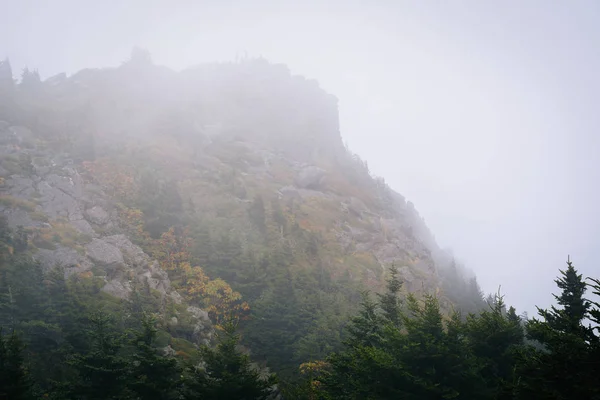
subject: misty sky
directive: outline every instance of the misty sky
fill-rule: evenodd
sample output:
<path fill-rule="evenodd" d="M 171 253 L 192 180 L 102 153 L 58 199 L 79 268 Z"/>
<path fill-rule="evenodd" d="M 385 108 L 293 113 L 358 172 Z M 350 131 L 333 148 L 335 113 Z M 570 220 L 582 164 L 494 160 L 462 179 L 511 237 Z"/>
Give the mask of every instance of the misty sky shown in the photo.
<path fill-rule="evenodd" d="M 179 69 L 205 61 L 228 61 L 245 54 L 287 64 L 293 72 L 318 80 L 323 88 L 339 97 L 342 134 L 351 149 L 368 161 L 371 170 L 414 203 L 442 247 L 451 247 L 458 258 L 475 271 L 485 291 L 494 291 L 501 285 L 509 303 L 531 313 L 536 305 L 547 306 L 556 290 L 553 280 L 569 254 L 584 275 L 600 276 L 600 132 L 600 2 L 596 1 L 364 1 L 151 1 L 60 1 L 0 0 L 0 57 L 9 56 L 15 70 L 30 66 L 46 77 L 64 71 L 71 73 L 86 67 L 116 66 L 127 58 L 134 44 L 149 49 L 156 63 Z"/>

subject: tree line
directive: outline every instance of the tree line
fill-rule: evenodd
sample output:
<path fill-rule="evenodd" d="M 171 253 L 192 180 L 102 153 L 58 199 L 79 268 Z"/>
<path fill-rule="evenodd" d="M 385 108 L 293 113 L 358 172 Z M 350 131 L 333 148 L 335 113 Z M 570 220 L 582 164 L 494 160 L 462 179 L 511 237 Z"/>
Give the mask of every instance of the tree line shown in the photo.
<path fill-rule="evenodd" d="M 412 294 L 401 300 L 398 295 L 401 284 L 393 269 L 390 273 L 387 292 L 374 300 L 365 294 L 360 312 L 349 324 L 350 337 L 345 341 L 343 350 L 331 354 L 325 361 L 304 364 L 305 381 L 296 390 L 300 398 L 317 399 L 544 399 L 600 399 L 600 386 L 597 381 L 600 371 L 600 304 L 584 297 L 589 289 L 594 296 L 600 295 L 600 282 L 596 279 L 584 280 L 570 261 L 555 281 L 561 293 L 554 295 L 557 304 L 548 309 L 538 308 L 538 316 L 529 320 L 519 317 L 513 307 L 506 308 L 502 296 L 497 295 L 486 310 L 463 317 L 458 312 L 448 317 L 441 314 L 436 296 L 426 295 L 419 300 Z"/>
<path fill-rule="evenodd" d="M 3 327 L 0 337 L 0 399 L 201 399 L 331 399 L 600 399 L 600 388 L 596 381 L 600 368 L 600 304 L 585 294 L 600 296 L 600 280 L 585 280 L 569 260 L 556 281 L 559 291 L 555 296 L 556 304 L 548 309 L 539 309 L 537 318 L 524 319 L 498 295 L 479 313 L 445 315 L 434 295 L 402 295 L 402 283 L 395 268 L 390 268 L 386 291 L 375 296 L 364 292 L 360 312 L 348 321 L 343 345 L 323 359 L 306 362 L 299 366 L 296 376 L 277 383 L 275 375 L 261 372 L 239 347 L 241 334 L 233 321 L 224 321 L 217 329 L 218 340 L 214 346 L 200 345 L 192 355 L 167 351 L 157 343 L 160 322 L 135 300 L 129 308 L 110 311 L 108 302 L 102 311 L 88 305 L 93 288 L 66 282 L 60 273 L 41 274 L 38 265 L 17 251 L 21 238 L 19 233 L 4 229 L 2 257 L 0 261 L 0 316 Z M 41 309 L 50 317 L 46 319 L 39 315 Z"/>

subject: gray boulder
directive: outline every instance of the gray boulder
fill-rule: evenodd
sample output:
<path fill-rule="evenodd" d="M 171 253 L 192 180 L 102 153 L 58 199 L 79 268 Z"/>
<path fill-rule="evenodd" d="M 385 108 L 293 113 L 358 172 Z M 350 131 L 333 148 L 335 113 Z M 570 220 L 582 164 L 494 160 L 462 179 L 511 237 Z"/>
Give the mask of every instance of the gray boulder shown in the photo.
<path fill-rule="evenodd" d="M 38 249 L 35 255 L 35 259 L 39 261 L 42 267 L 47 271 L 58 266 L 58 267 L 64 267 L 66 276 L 76 272 L 82 272 L 92 268 L 91 262 L 86 258 L 73 249 L 65 247 L 58 247 L 56 250 Z"/>
<path fill-rule="evenodd" d="M 43 222 L 32 219 L 27 211 L 20 209 L 7 209 L 2 211 L 7 219 L 8 224 L 11 228 L 15 228 L 19 226 L 28 227 L 38 227 L 43 225 Z"/>
<path fill-rule="evenodd" d="M 107 266 L 111 267 L 125 263 L 122 253 L 117 247 L 100 239 L 94 239 L 85 247 L 86 251 L 86 255 L 96 264 L 103 266 Z"/>
<path fill-rule="evenodd" d="M 6 186 L 8 186 L 8 194 L 12 196 L 27 200 L 31 198 L 35 191 L 33 184 L 33 180 L 28 178 L 14 175 L 6 182 Z"/>
<path fill-rule="evenodd" d="M 123 234 L 114 235 L 101 238 L 104 242 L 116 247 L 118 251 L 122 254 L 124 261 L 131 266 L 145 266 L 149 261 L 149 256 L 138 246 L 134 244 Z"/>
<path fill-rule="evenodd" d="M 67 218 L 72 221 L 83 219 L 83 215 L 77 201 L 72 196 L 60 189 L 51 185 L 48 181 L 42 181 L 38 186 L 38 191 L 41 196 L 39 200 L 42 210 L 52 219 L 63 217 Z"/>
<path fill-rule="evenodd" d="M 97 225 L 103 225 L 109 222 L 110 218 L 109 214 L 100 206 L 95 206 L 85 211 L 85 215 L 88 220 L 93 223 Z"/>
<path fill-rule="evenodd" d="M 123 299 L 127 299 L 129 295 L 132 291 L 130 284 L 126 280 L 125 282 L 115 279 L 106 283 L 101 290 L 114 296 Z"/>
<path fill-rule="evenodd" d="M 89 236 L 92 237 L 97 236 L 94 230 L 90 224 L 85 220 L 81 219 L 83 220 L 79 220 L 71 221 L 70 223 L 78 232 Z"/>
<path fill-rule="evenodd" d="M 198 319 L 206 321 L 210 321 L 210 319 L 208 314 L 209 313 L 195 306 L 188 306 L 187 311 L 193 316 Z"/>

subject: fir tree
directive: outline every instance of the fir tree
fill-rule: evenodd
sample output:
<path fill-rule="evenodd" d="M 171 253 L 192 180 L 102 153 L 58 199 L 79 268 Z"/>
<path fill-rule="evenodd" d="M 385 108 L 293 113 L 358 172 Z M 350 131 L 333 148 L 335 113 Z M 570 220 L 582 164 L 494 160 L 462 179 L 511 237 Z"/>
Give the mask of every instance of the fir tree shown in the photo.
<path fill-rule="evenodd" d="M 238 351 L 240 337 L 235 331 L 235 327 L 231 322 L 224 326 L 220 336 L 220 341 L 215 350 L 205 346 L 201 351 L 204 364 L 204 368 L 197 368 L 193 369 L 188 391 L 185 397 L 187 399 L 204 399 L 209 400 L 232 399 L 257 400 L 267 399 L 271 393 L 276 381 L 274 374 L 263 378 L 260 374 L 251 364 L 249 356 Z"/>
<path fill-rule="evenodd" d="M 497 295 L 487 310 L 482 311 L 479 315 L 472 314 L 468 316 L 465 325 L 465 331 L 470 349 L 478 359 L 489 395 L 495 398 L 511 398 L 512 394 L 516 391 L 515 386 L 518 379 L 514 372 L 514 367 L 519 349 L 524 343 L 524 333 L 520 317 L 516 315 L 516 310 L 511 306 L 506 314 L 503 297 Z"/>
<path fill-rule="evenodd" d="M 550 310 L 538 309 L 538 313 L 541 319 L 533 319 L 527 322 L 527 334 L 529 339 L 539 342 L 543 346 L 541 350 L 529 349 L 522 358 L 520 372 L 523 378 L 520 391 L 527 398 L 555 398 L 559 399 L 576 398 L 596 399 L 600 394 L 595 382 L 597 378 L 589 367 L 590 341 L 593 335 L 592 329 L 584 326 L 584 321 L 589 315 L 591 304 L 583 297 L 587 286 L 568 259 L 568 268 L 564 271 L 560 270 L 562 276 L 555 281 L 558 287 L 562 290 L 560 294 L 554 296 L 560 307 L 552 306 Z"/>
<path fill-rule="evenodd" d="M 178 368 L 176 360 L 159 355 L 154 345 L 156 339 L 157 331 L 155 327 L 155 318 L 148 316 L 144 316 L 142 320 L 142 330 L 135 333 L 134 337 L 131 342 L 133 348 L 133 352 L 128 363 L 129 369 L 127 376 L 127 386 L 132 394 L 132 399 L 146 399 L 167 400 L 179 398 L 178 391 L 179 383 L 181 374 Z"/>
<path fill-rule="evenodd" d="M 126 367 L 125 359 L 120 355 L 124 342 L 123 334 L 116 333 L 110 318 L 106 314 L 97 312 L 91 315 L 89 319 L 90 323 L 86 333 L 89 343 L 89 348 L 85 353 L 74 355 L 68 363 L 77 371 L 77 378 L 69 384 L 72 397 L 83 400 L 101 400 L 122 399 L 125 387 Z"/>
<path fill-rule="evenodd" d="M 397 327 L 400 323 L 401 315 L 400 305 L 400 301 L 398 297 L 400 290 L 402 286 L 402 282 L 398 276 L 398 272 L 396 266 L 391 266 L 389 269 L 389 276 L 387 279 L 387 291 L 383 294 L 378 294 L 380 306 L 383 312 L 384 317 L 388 319 L 393 324 Z"/>

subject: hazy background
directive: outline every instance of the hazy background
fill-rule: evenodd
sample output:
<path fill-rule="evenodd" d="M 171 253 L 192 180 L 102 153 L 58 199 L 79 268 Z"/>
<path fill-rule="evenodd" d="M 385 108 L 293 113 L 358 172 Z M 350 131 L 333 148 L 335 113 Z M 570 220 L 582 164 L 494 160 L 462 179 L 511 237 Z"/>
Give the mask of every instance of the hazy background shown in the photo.
<path fill-rule="evenodd" d="M 156 63 L 179 69 L 205 61 L 228 61 L 245 54 L 287 64 L 293 72 L 317 79 L 323 88 L 339 97 L 342 136 L 352 149 L 369 162 L 370 169 L 415 203 L 442 247 L 451 247 L 460 260 L 475 271 L 485 291 L 495 291 L 500 284 L 508 302 L 531 313 L 536 305 L 548 306 L 556 289 L 553 280 L 569 253 L 582 274 L 599 276 L 600 184 L 600 1 L 368 1 L 301 1 L 175 1 L 52 1 L 0 0 L 0 57 L 9 56 L 16 73 L 23 67 L 37 68 L 44 78 L 63 71 L 71 73 L 86 67 L 115 66 L 127 59 L 134 44 L 149 49 Z"/>

